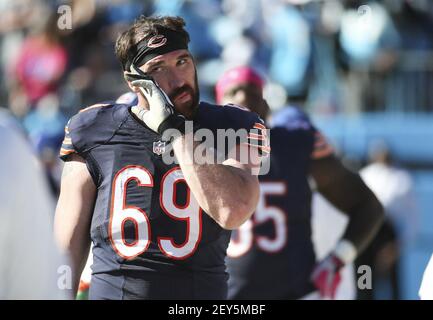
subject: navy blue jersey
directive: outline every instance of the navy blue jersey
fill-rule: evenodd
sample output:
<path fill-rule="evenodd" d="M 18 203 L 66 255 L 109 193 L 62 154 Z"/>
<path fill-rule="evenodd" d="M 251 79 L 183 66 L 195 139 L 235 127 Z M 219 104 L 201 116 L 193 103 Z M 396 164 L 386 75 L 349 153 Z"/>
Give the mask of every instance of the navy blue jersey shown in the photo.
<path fill-rule="evenodd" d="M 130 106 L 121 104 L 100 104 L 82 110 L 69 121 L 61 154 L 62 159 L 66 160 L 74 152 L 86 160 L 87 166 L 97 188 L 97 195 L 91 225 L 91 238 L 94 245 L 92 271 L 91 298 L 142 299 L 195 299 L 199 298 L 216 299 L 225 298 L 227 293 L 227 277 L 224 261 L 231 231 L 224 230 L 201 209 L 188 187 L 179 166 L 175 164 L 165 164 L 161 155 L 169 150 L 159 135 L 134 118 L 130 111 Z M 236 108 L 215 106 L 201 102 L 196 117 L 202 128 L 209 128 L 214 132 L 218 129 L 251 129 L 263 123 L 255 114 Z"/>
<path fill-rule="evenodd" d="M 229 299 L 297 299 L 313 291 L 315 287 L 308 281 L 316 261 L 311 236 L 311 192 L 308 180 L 308 173 L 311 159 L 328 156 L 333 152 L 323 137 L 312 125 L 307 116 L 298 109 L 292 107 L 288 107 L 274 116 L 270 132 L 270 141 L 272 152 L 270 156 L 270 170 L 268 174 L 259 177 L 261 193 L 259 203 L 253 217 L 232 234 L 232 239 L 228 251 L 227 264 L 230 277 L 229 282 Z"/>

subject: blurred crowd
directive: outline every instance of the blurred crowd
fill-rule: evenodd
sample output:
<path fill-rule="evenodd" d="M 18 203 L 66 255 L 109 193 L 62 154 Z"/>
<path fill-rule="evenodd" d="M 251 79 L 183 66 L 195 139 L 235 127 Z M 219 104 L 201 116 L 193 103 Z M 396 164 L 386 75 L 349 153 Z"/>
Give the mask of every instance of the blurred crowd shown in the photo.
<path fill-rule="evenodd" d="M 303 107 L 310 113 L 331 116 L 338 114 L 355 114 L 367 111 L 402 111 L 429 112 L 433 110 L 432 77 L 433 57 L 433 2 L 426 0 L 384 0 L 380 1 L 336 0 L 317 1 L 300 0 L 50 0 L 0 0 L 0 106 L 6 108 L 18 119 L 45 167 L 54 198 L 58 194 L 61 166 L 56 157 L 63 138 L 66 121 L 81 108 L 105 100 L 113 100 L 128 90 L 123 80 L 121 68 L 114 55 L 114 43 L 118 35 L 122 31 L 140 15 L 179 15 L 185 19 L 191 37 L 190 50 L 197 62 L 201 100 L 214 101 L 214 85 L 222 73 L 230 67 L 250 64 L 266 78 L 265 96 L 272 110 L 278 110 L 289 103 Z M 63 4 L 71 7 L 71 28 L 60 28 L 59 20 L 67 11 L 58 10 Z"/>
<path fill-rule="evenodd" d="M 373 110 L 430 111 L 433 106 L 433 96 L 423 86 L 430 85 L 428 68 L 433 62 L 429 54 L 433 48 L 433 4 L 425 0 L 342 1 L 272 0 L 152 0 L 145 1 L 133 0 L 0 0 L 1 19 L 0 24 L 0 106 L 8 108 L 19 118 L 32 141 L 36 150 L 48 167 L 52 167 L 66 120 L 79 109 L 95 102 L 113 99 L 127 90 L 121 75 L 121 69 L 114 55 L 113 44 L 118 34 L 139 15 L 181 15 L 186 21 L 191 37 L 190 48 L 197 62 L 202 100 L 214 101 L 214 84 L 223 71 L 235 65 L 252 65 L 267 78 L 266 98 L 274 110 L 286 105 L 288 101 L 305 107 L 310 112 L 329 115 Z M 62 28 L 59 21 L 66 12 L 58 8 L 69 5 L 71 16 L 70 28 Z M 50 178 L 55 192 L 58 173 L 56 169 Z M 412 86 L 413 90 L 401 90 Z"/>

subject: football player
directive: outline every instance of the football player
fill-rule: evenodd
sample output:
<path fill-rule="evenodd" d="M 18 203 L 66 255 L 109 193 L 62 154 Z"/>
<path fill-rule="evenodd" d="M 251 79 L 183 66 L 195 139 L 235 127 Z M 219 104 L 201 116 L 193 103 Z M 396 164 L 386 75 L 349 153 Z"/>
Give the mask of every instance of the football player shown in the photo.
<path fill-rule="evenodd" d="M 61 247 L 69 251 L 73 261 L 74 277 L 74 289 L 76 293 L 80 275 L 87 258 L 90 240 L 93 244 L 92 278 L 89 295 L 90 299 L 223 299 L 227 297 L 227 275 L 224 261 L 231 232 L 249 218 L 257 205 L 259 193 L 258 178 L 254 170 L 258 168 L 263 154 L 270 151 L 265 144 L 257 143 L 264 135 L 263 122 L 253 113 L 236 108 L 222 108 L 200 101 L 195 63 L 188 49 L 189 38 L 183 19 L 176 17 L 141 17 L 117 39 L 115 50 L 124 70 L 125 78 L 129 86 L 138 96 L 138 104 L 134 106 L 112 103 L 95 105 L 82 110 L 68 122 L 61 156 L 65 163 L 56 215 L 55 232 Z M 213 145 L 201 156 L 207 160 L 200 164 L 193 155 L 200 145 L 192 136 L 201 127 L 216 133 L 218 129 L 240 129 L 256 132 L 223 152 Z M 212 163 L 216 156 L 213 152 L 223 156 L 223 162 Z M 173 153 L 177 162 L 167 163 L 166 159 Z M 239 155 L 249 153 L 248 161 L 241 161 Z M 193 129 L 187 131 L 186 120 L 193 122 Z M 167 131 L 179 133 L 167 138 Z"/>
<path fill-rule="evenodd" d="M 322 298 L 333 299 L 340 280 L 340 271 L 343 266 L 352 262 L 372 238 L 382 223 L 383 211 L 381 204 L 361 180 L 359 175 L 347 170 L 335 156 L 333 150 L 324 137 L 311 123 L 307 116 L 297 108 L 288 107 L 273 116 L 270 134 L 272 153 L 270 157 L 270 170 L 268 174 L 260 176 L 260 200 L 256 211 L 253 216 L 232 234 L 232 240 L 228 249 L 229 299 L 300 299 L 307 296 L 311 297 L 317 290 Z M 309 182 L 309 175 L 313 178 L 318 191 L 336 207 L 347 214 L 350 220 L 343 236 L 334 249 L 324 260 L 316 263 L 311 234 L 311 190 Z M 250 67 L 237 67 L 226 72 L 219 80 L 216 86 L 216 103 L 233 103 L 247 107 L 265 120 L 269 114 L 269 108 L 263 97 L 263 79 Z"/>

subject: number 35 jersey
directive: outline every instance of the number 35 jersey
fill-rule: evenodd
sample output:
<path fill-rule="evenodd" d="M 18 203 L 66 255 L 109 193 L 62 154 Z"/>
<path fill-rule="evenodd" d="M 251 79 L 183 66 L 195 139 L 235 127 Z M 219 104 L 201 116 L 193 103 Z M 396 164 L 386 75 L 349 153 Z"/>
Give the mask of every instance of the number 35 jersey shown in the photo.
<path fill-rule="evenodd" d="M 161 136 L 151 130 L 136 119 L 130 112 L 130 106 L 121 104 L 99 104 L 82 110 L 70 120 L 65 130 L 66 134 L 61 151 L 61 158 L 66 161 L 74 153 L 84 158 L 97 189 L 97 193 L 90 230 L 93 244 L 93 256 L 92 275 L 120 272 L 122 274 L 147 275 L 158 274 L 204 274 L 222 287 L 226 286 L 227 278 L 224 261 L 231 231 L 224 230 L 200 208 L 194 196 L 189 189 L 178 165 L 164 163 L 162 156 L 170 146 L 161 141 Z M 200 103 L 196 117 L 202 128 L 207 128 L 215 133 L 217 129 L 252 129 L 256 127 L 263 127 L 263 123 L 255 114 L 235 108 L 216 106 L 204 103 Z M 172 298 L 183 298 L 176 295 Z M 160 298 L 169 296 L 162 294 Z"/>
<path fill-rule="evenodd" d="M 260 199 L 256 210 L 251 219 L 233 232 L 228 251 L 227 264 L 230 277 L 229 282 L 229 299 L 297 299 L 313 291 L 314 287 L 309 279 L 316 260 L 311 235 L 311 192 L 308 179 L 309 169 L 312 160 L 328 156 L 333 153 L 332 148 L 310 122 L 307 116 L 297 108 L 287 107 L 273 116 L 270 132 L 271 140 L 270 169 L 268 174 L 260 176 Z"/>

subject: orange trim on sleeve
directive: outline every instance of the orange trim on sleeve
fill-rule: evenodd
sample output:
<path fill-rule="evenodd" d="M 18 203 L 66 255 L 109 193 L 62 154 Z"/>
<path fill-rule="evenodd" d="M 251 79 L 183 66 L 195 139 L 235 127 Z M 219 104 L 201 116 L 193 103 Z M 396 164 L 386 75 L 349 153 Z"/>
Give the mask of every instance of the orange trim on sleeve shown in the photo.
<path fill-rule="evenodd" d="M 318 159 L 331 155 L 334 151 L 332 147 L 328 145 L 326 147 L 318 150 L 313 151 L 312 156 L 313 159 Z"/>
<path fill-rule="evenodd" d="M 63 148 L 61 148 L 60 151 L 60 155 L 68 155 L 72 153 L 74 153 L 77 151 L 73 150 L 67 150 Z"/>
<path fill-rule="evenodd" d="M 248 138 L 258 140 L 266 140 L 266 137 L 263 135 L 253 133 L 249 133 Z"/>
<path fill-rule="evenodd" d="M 253 128 L 257 129 L 266 130 L 266 127 L 263 125 L 259 123 L 255 123 L 253 127 Z"/>

